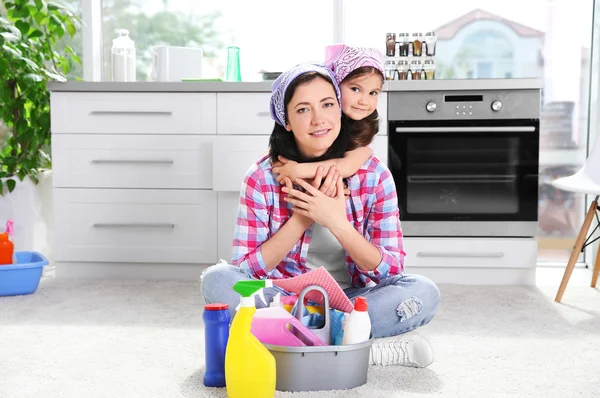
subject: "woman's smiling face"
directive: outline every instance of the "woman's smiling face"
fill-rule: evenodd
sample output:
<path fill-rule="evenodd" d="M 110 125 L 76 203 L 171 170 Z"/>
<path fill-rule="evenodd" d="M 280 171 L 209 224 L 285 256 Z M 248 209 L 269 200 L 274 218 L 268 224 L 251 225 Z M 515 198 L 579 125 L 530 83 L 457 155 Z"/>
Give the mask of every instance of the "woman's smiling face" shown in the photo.
<path fill-rule="evenodd" d="M 316 77 L 311 81 L 298 85 L 287 107 L 287 123 L 285 128 L 293 133 L 295 140 L 302 155 L 311 158 L 320 156 L 326 153 L 340 133 L 341 123 L 340 108 L 333 85 L 322 77 Z"/>

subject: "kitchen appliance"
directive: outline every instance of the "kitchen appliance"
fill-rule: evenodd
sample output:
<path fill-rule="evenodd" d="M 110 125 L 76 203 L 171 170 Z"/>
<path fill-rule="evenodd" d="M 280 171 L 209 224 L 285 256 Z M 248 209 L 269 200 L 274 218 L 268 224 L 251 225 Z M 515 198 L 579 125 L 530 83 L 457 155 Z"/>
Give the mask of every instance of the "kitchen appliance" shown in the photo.
<path fill-rule="evenodd" d="M 167 82 L 180 81 L 185 78 L 202 78 L 203 49 L 199 48 L 168 46 L 155 46 L 153 50 L 152 81 Z"/>
<path fill-rule="evenodd" d="M 484 90 L 462 91 L 406 91 L 389 93 L 389 152 L 388 163 L 396 184 L 404 236 L 471 237 L 533 237 L 537 235 L 538 171 L 540 93 L 538 89 L 507 90 Z"/>

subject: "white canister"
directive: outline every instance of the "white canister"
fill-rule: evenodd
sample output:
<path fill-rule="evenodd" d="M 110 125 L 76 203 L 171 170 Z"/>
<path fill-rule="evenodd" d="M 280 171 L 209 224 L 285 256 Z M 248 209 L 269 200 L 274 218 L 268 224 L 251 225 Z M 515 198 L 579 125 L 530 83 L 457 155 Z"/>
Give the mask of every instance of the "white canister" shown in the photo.
<path fill-rule="evenodd" d="M 136 54 L 135 43 L 129 36 L 129 31 L 125 29 L 119 29 L 119 36 L 112 41 L 111 55 L 112 81 L 131 82 L 136 81 Z"/>

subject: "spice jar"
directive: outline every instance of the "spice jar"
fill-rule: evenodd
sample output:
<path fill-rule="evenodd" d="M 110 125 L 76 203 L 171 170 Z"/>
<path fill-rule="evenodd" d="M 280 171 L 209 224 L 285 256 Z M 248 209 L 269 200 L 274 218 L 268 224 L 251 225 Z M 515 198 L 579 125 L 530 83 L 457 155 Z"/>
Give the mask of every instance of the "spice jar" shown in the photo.
<path fill-rule="evenodd" d="M 423 37 L 421 33 L 413 33 L 412 38 L 412 50 L 413 48 L 412 55 L 415 56 L 420 57 L 422 54 L 422 37 Z"/>
<path fill-rule="evenodd" d="M 436 36 L 435 32 L 427 32 L 425 36 L 425 51 L 427 56 L 435 56 L 437 36 Z"/>
<path fill-rule="evenodd" d="M 410 66 L 409 67 L 409 62 L 406 60 L 399 60 L 397 64 L 398 79 L 401 80 L 408 80 L 408 74 Z"/>
<path fill-rule="evenodd" d="M 386 56 L 391 56 L 391 57 L 395 56 L 396 41 L 396 37 L 395 33 L 387 33 L 386 36 Z"/>
<path fill-rule="evenodd" d="M 411 80 L 421 80 L 422 78 L 422 64 L 420 60 L 413 60 L 410 65 L 410 70 L 409 70 L 411 78 Z"/>
<path fill-rule="evenodd" d="M 399 33 L 398 36 L 398 55 L 402 57 L 407 57 L 409 54 L 410 41 L 409 34 L 407 33 Z"/>
<path fill-rule="evenodd" d="M 433 59 L 429 58 L 424 61 L 423 69 L 425 74 L 425 79 L 428 80 L 433 80 L 435 75 L 435 64 Z"/>
<path fill-rule="evenodd" d="M 385 62 L 385 68 L 386 80 L 395 80 L 396 76 L 396 65 L 395 61 L 391 60 L 389 60 Z"/>

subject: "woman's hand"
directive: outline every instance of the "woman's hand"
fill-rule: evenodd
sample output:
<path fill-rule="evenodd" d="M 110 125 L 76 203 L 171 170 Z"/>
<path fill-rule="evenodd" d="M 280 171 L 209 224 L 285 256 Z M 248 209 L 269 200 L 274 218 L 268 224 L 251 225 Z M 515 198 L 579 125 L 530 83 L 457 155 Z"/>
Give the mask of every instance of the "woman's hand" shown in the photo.
<path fill-rule="evenodd" d="M 324 182 L 322 184 L 323 176 L 323 168 L 321 165 L 317 170 L 315 177 L 310 184 L 313 187 L 317 189 L 324 194 L 334 198 L 337 192 L 336 186 L 336 182 L 340 175 L 336 168 L 333 165 L 329 170 Z M 291 216 L 302 224 L 306 228 L 313 224 L 313 220 L 296 212 Z M 285 192 L 293 189 L 292 181 L 287 177 L 284 179 L 285 189 L 281 189 Z"/>
<path fill-rule="evenodd" d="M 345 204 L 344 188 L 341 176 L 336 177 L 336 197 L 329 197 L 319 190 L 300 178 L 295 182 L 307 191 L 304 193 L 292 188 L 287 185 L 282 189 L 289 194 L 284 200 L 293 204 L 294 214 L 298 214 L 322 225 L 331 230 L 347 227 L 348 222 Z"/>
<path fill-rule="evenodd" d="M 299 164 L 282 156 L 278 156 L 278 161 L 273 164 L 272 172 L 278 175 L 276 179 L 278 183 L 282 184 L 286 177 L 293 181 L 300 177 L 299 172 Z"/>

